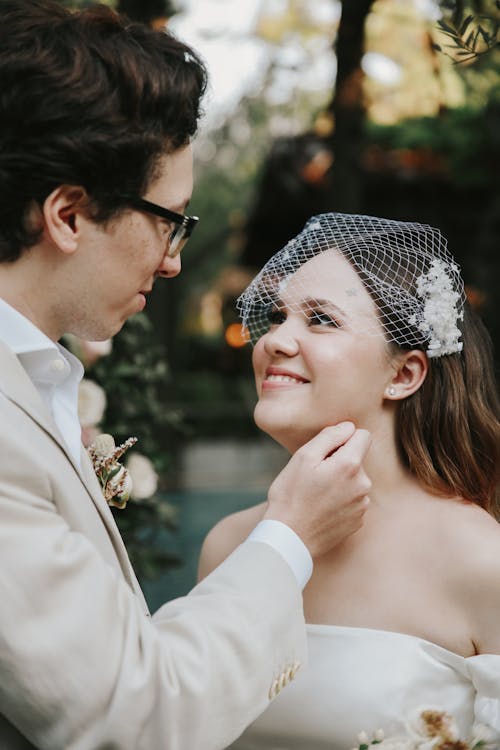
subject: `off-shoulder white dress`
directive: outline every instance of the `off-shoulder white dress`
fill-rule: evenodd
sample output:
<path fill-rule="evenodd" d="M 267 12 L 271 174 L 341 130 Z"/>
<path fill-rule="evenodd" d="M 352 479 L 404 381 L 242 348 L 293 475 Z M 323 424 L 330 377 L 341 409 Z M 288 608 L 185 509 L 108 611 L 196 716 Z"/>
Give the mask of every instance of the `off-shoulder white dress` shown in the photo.
<path fill-rule="evenodd" d="M 494 747 L 500 749 L 500 655 L 479 655 L 465 658 L 419 637 L 381 630 L 327 625 L 308 625 L 309 663 L 277 697 L 266 710 L 231 747 L 235 750 L 349 750 L 357 745 L 357 735 L 363 730 L 370 734 L 381 727 L 387 736 L 405 734 L 405 722 L 420 707 L 433 707 L 448 710 L 455 718 L 463 739 L 469 738 L 474 723 L 486 724 L 499 741 Z"/>

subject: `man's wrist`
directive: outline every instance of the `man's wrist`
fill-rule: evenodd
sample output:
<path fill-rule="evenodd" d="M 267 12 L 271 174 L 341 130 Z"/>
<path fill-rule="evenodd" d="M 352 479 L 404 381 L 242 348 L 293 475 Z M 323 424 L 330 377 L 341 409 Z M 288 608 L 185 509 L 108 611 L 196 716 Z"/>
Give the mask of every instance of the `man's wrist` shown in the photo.
<path fill-rule="evenodd" d="M 312 558 L 307 548 L 298 535 L 288 526 L 282 522 L 272 519 L 265 519 L 259 523 L 249 535 L 248 540 L 257 541 L 269 544 L 283 557 L 291 569 L 300 588 L 303 589 L 312 575 L 313 565 Z"/>

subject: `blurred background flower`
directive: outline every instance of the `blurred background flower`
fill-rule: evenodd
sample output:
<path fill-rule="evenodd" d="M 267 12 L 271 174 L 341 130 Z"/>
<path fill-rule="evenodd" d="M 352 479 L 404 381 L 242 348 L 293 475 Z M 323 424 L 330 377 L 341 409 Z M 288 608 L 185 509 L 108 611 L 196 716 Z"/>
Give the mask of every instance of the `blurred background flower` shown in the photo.
<path fill-rule="evenodd" d="M 101 386 L 85 377 L 80 383 L 78 397 L 78 413 L 80 422 L 83 428 L 92 427 L 96 428 L 102 421 L 106 407 L 107 401 L 105 392 Z M 89 444 L 84 442 L 85 445 Z"/>
<path fill-rule="evenodd" d="M 151 461 L 146 457 L 139 453 L 132 453 L 126 464 L 127 468 L 132 480 L 132 486 L 131 499 L 136 500 L 144 500 L 152 497 L 156 492 L 158 488 L 158 476 Z"/>

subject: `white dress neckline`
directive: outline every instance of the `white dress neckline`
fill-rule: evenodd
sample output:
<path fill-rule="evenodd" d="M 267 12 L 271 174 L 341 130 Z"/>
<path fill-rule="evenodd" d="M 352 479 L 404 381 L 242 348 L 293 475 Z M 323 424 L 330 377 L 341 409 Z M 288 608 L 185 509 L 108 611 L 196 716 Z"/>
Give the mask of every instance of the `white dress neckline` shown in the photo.
<path fill-rule="evenodd" d="M 465 657 L 438 644 L 423 637 L 399 631 L 394 631 L 362 626 L 350 626 L 322 623 L 306 623 L 306 630 L 310 633 L 321 633 L 330 634 L 343 632 L 356 634 L 357 633 L 361 636 L 366 636 L 371 635 L 382 638 L 410 639 L 427 645 L 440 651 L 451 659 L 455 659 L 461 662 L 481 656 L 481 654 L 477 654 Z"/>
<path fill-rule="evenodd" d="M 358 733 L 363 730 L 369 733 L 381 728 L 390 736 L 402 735 L 407 721 L 415 710 L 432 707 L 450 712 L 456 719 L 461 736 L 466 740 L 475 722 L 485 724 L 498 732 L 500 750 L 500 655 L 481 654 L 465 657 L 419 636 L 390 630 L 330 624 L 308 623 L 306 627 L 309 646 L 309 664 L 297 673 L 296 679 L 280 693 L 265 711 L 232 747 L 236 750 L 347 750 L 355 746 Z"/>

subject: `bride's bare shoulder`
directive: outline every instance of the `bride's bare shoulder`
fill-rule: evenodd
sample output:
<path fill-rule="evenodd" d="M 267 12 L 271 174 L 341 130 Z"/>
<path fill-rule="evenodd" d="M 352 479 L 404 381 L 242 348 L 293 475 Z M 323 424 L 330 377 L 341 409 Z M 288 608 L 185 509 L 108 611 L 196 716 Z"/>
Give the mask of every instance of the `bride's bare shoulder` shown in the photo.
<path fill-rule="evenodd" d="M 486 554 L 500 554 L 500 523 L 492 515 L 476 504 L 469 502 L 462 501 L 453 503 L 450 508 L 454 514 L 448 517 L 442 516 L 451 522 L 448 525 L 449 539 L 457 548 L 461 546 L 462 554 L 465 548 L 471 550 L 471 555 L 478 556 L 478 546 L 481 546 Z"/>
<path fill-rule="evenodd" d="M 248 535 L 261 519 L 266 509 L 266 503 L 262 503 L 225 517 L 214 526 L 205 538 L 200 555 L 198 578 L 203 578 L 222 562 L 237 546 L 245 540 Z"/>
<path fill-rule="evenodd" d="M 478 653 L 500 654 L 500 632 L 497 625 L 500 620 L 500 524 L 490 515 L 477 506 L 463 509 L 463 514 L 457 514 L 457 526 L 454 537 L 453 559 L 455 566 L 455 577 L 456 591 L 461 593 L 464 610 L 468 612 L 475 646 Z"/>
<path fill-rule="evenodd" d="M 435 541 L 439 540 L 439 555 L 445 554 L 445 559 L 452 559 L 457 573 L 464 574 L 477 574 L 482 568 L 487 567 L 495 562 L 500 563 L 500 525 L 496 519 L 477 504 L 465 501 L 451 501 L 444 499 L 440 502 L 441 508 L 437 508 L 437 514 L 429 517 L 436 521 L 434 530 Z"/>

